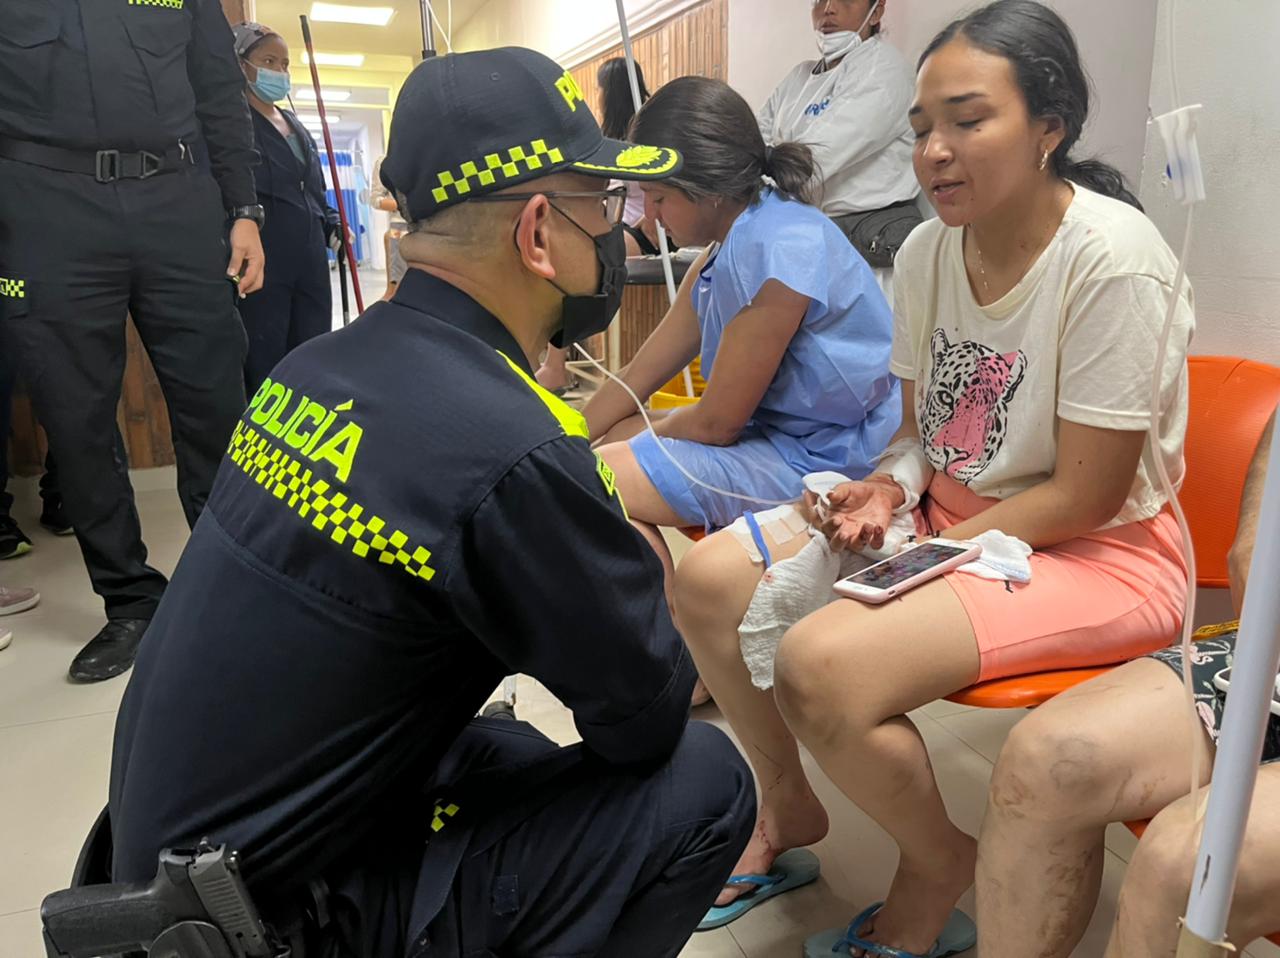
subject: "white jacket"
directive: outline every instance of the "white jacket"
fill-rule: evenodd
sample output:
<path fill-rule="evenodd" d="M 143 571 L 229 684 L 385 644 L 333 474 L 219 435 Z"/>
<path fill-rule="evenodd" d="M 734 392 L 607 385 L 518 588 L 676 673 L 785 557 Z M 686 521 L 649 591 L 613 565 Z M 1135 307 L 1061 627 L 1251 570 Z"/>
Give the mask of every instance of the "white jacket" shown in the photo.
<path fill-rule="evenodd" d="M 859 45 L 832 70 L 815 74 L 819 60 L 800 63 L 777 87 L 757 117 L 763 137 L 768 145 L 791 141 L 805 144 L 813 150 L 823 188 L 816 200 L 828 217 L 872 210 L 915 197 L 920 189 L 912 168 L 913 135 L 907 117 L 914 90 L 914 77 L 906 61 L 892 46 L 875 36 Z"/>

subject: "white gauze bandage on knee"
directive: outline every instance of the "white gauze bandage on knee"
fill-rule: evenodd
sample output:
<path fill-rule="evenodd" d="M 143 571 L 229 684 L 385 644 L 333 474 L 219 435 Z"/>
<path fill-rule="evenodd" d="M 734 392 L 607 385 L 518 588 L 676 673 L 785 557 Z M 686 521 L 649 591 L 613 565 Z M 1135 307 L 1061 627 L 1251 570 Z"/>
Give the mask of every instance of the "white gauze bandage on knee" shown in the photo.
<path fill-rule="evenodd" d="M 859 569 L 869 561 L 855 554 L 832 552 L 825 537 L 819 535 L 813 538 L 795 555 L 772 565 L 756 588 L 739 628 L 740 648 L 755 687 L 766 690 L 773 686 L 774 662 L 779 644 L 786 630 L 806 616 L 817 611 L 837 597 L 831 588 L 841 575 L 845 562 L 857 562 Z"/>
<path fill-rule="evenodd" d="M 927 489 L 934 475 L 934 468 L 926 456 L 920 439 L 904 437 L 891 444 L 879 457 L 876 473 L 890 476 L 901 486 L 906 497 L 904 503 L 895 510 L 895 515 L 909 513 L 918 506 L 921 497 Z"/>

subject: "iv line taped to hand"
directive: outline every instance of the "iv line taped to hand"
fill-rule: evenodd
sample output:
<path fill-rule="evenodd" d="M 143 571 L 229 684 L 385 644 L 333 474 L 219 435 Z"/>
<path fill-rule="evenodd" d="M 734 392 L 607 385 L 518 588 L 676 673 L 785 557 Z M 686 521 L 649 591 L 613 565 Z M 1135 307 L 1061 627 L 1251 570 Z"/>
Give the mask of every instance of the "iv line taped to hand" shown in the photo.
<path fill-rule="evenodd" d="M 651 419 L 643 403 L 632 389 L 618 376 L 609 370 L 593 357 L 579 344 L 575 343 L 574 347 L 589 363 L 622 388 L 637 407 L 648 431 L 654 438 L 658 448 L 687 480 L 712 492 L 742 501 L 770 507 L 793 504 L 797 498 L 782 500 L 764 499 L 720 488 L 706 482 L 691 474 L 666 447 L 654 429 Z"/>

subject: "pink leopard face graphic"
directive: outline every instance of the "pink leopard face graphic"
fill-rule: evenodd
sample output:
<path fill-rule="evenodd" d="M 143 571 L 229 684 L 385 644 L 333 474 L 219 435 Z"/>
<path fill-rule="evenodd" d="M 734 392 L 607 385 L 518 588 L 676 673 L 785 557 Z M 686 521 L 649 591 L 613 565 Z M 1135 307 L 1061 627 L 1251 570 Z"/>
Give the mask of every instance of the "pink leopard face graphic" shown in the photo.
<path fill-rule="evenodd" d="M 1002 355 L 979 343 L 968 341 L 951 344 L 944 329 L 936 329 L 931 340 L 933 366 L 920 423 L 924 447 L 931 462 L 953 479 L 965 483 L 972 481 L 988 467 L 1002 446 L 1007 432 L 1009 406 L 1025 374 L 1027 359 L 1021 351 Z"/>

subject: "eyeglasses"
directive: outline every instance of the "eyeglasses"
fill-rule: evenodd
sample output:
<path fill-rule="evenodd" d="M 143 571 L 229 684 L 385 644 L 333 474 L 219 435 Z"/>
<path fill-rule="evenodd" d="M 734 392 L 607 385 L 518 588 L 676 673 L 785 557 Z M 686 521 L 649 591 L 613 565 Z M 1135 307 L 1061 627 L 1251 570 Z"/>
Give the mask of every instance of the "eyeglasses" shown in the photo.
<path fill-rule="evenodd" d="M 600 200 L 602 214 L 607 222 L 613 227 L 622 221 L 628 192 L 627 186 L 619 186 L 607 190 L 597 191 L 550 191 L 519 193 L 501 193 L 472 197 L 471 202 L 527 201 L 537 196 L 543 196 L 549 199 L 571 199 L 596 198 Z"/>

